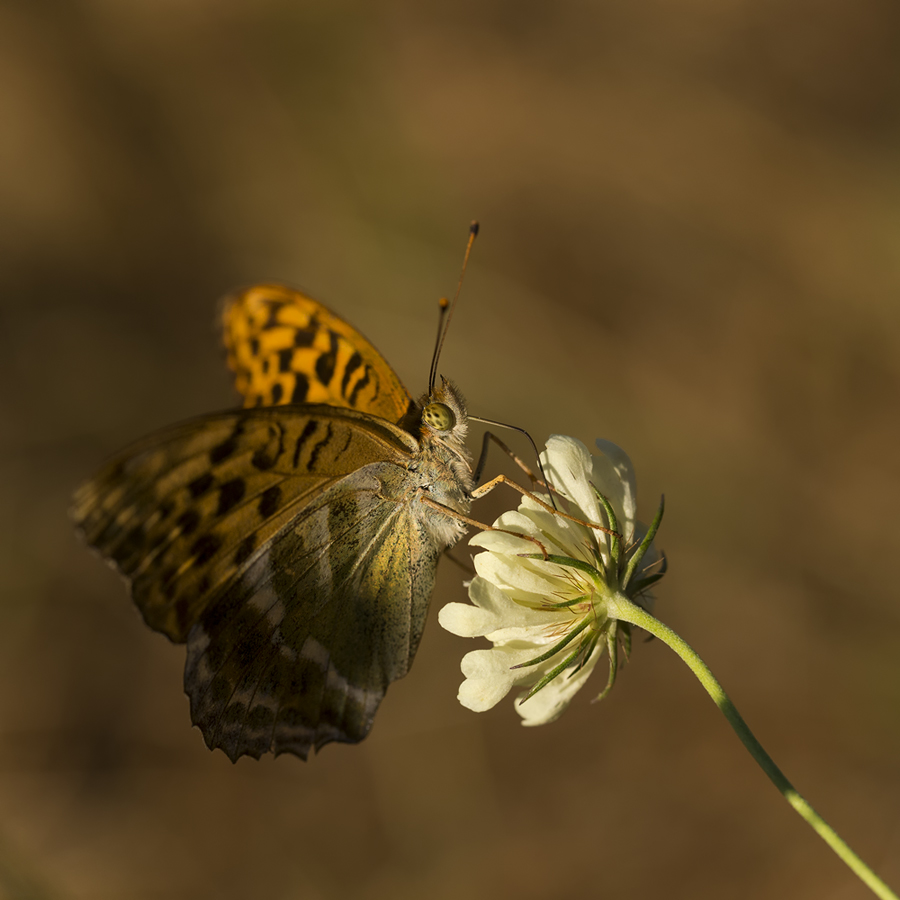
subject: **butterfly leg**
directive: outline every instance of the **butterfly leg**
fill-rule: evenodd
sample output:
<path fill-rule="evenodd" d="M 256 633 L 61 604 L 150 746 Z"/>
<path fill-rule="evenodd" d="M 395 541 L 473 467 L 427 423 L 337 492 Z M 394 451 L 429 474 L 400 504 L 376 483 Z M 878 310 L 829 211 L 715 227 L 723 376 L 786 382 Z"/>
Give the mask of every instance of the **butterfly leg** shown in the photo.
<path fill-rule="evenodd" d="M 612 536 L 623 537 L 617 533 L 599 524 L 586 521 L 555 508 L 530 491 L 526 490 L 506 476 L 501 474 L 472 490 L 470 495 L 473 500 L 479 499 L 489 493 L 500 484 L 505 484 L 527 497 L 548 511 L 563 518 Z"/>
<path fill-rule="evenodd" d="M 537 476 L 522 459 L 517 456 L 508 446 L 493 433 L 486 430 L 483 436 L 481 453 L 473 473 L 474 481 L 479 482 L 484 469 L 491 440 L 524 472 L 531 482 L 532 486 L 539 485 L 546 486 L 545 481 Z"/>
<path fill-rule="evenodd" d="M 537 545 L 545 558 L 549 555 L 545 547 L 540 541 L 533 537 L 505 529 L 501 529 L 485 524 L 431 498 L 424 488 L 420 490 L 421 502 L 433 509 L 438 511 L 465 524 L 483 531 L 496 531 L 509 534 L 531 542 Z"/>

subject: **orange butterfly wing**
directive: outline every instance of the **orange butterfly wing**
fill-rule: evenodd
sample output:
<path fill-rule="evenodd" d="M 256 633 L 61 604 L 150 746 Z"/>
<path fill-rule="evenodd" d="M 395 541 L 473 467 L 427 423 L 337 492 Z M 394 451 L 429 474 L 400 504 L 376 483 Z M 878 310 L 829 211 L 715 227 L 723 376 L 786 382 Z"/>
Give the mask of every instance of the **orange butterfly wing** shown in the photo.
<path fill-rule="evenodd" d="M 400 380 L 377 349 L 354 328 L 316 301 L 296 290 L 277 284 L 261 284 L 247 288 L 226 298 L 222 313 L 223 334 L 228 364 L 235 374 L 236 387 L 243 397 L 245 406 L 270 406 L 286 404 L 319 403 L 361 411 L 396 423 L 405 418 L 414 407 L 412 399 Z"/>

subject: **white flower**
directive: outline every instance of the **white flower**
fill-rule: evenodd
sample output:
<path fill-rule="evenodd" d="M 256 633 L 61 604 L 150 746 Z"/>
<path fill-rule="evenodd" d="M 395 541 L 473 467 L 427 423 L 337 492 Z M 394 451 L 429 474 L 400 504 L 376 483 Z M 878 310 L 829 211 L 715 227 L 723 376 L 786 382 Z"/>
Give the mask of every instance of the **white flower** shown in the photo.
<path fill-rule="evenodd" d="M 646 609 L 652 599 L 646 588 L 663 574 L 664 560 L 651 544 L 662 513 L 662 506 L 650 533 L 635 520 L 636 494 L 633 469 L 625 452 L 609 442 L 596 441 L 601 454 L 592 457 L 582 443 L 570 437 L 552 436 L 541 458 L 548 481 L 554 488 L 559 513 L 525 496 L 516 511 L 505 512 L 494 524 L 494 529 L 477 534 L 469 543 L 488 551 L 475 556 L 476 575 L 468 591 L 473 605 L 451 602 L 440 611 L 439 623 L 450 632 L 465 637 L 487 637 L 494 647 L 469 652 L 460 666 L 466 678 L 459 690 L 459 701 L 472 711 L 485 711 L 498 703 L 513 687 L 526 687 L 515 707 L 527 725 L 543 724 L 558 717 L 588 678 L 605 650 L 609 652 L 610 674 L 603 697 L 615 681 L 620 641 L 628 652 L 630 626 L 616 620 L 614 598 L 623 595 Z"/>

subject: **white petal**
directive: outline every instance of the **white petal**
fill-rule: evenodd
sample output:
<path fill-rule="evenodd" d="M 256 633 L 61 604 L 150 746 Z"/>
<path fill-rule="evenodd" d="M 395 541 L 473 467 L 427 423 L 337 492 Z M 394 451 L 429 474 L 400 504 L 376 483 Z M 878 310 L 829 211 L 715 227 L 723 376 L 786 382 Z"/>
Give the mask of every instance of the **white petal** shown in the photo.
<path fill-rule="evenodd" d="M 552 435 L 548 440 L 542 459 L 547 476 L 551 483 L 578 507 L 582 516 L 589 521 L 601 523 L 600 508 L 595 494 L 589 483 L 592 471 L 592 459 L 585 445 L 575 438 L 559 435 Z"/>
<path fill-rule="evenodd" d="M 610 502 L 619 520 L 619 528 L 627 535 L 632 531 L 636 513 L 636 482 L 633 467 L 629 457 L 621 448 L 609 441 L 597 439 L 596 444 L 602 455 L 593 457 L 593 463 L 591 479 L 594 485 Z"/>
<path fill-rule="evenodd" d="M 530 659 L 545 651 L 547 645 L 557 643 L 560 639 L 560 630 L 552 625 L 559 625 L 561 616 L 554 611 L 532 611 L 534 615 L 542 617 L 540 621 L 525 626 L 515 627 L 511 626 L 498 629 L 485 635 L 491 641 L 497 645 L 513 645 L 518 648 L 531 650 Z M 550 621 L 555 618 L 556 622 Z"/>
<path fill-rule="evenodd" d="M 541 553 L 540 547 L 532 541 L 503 531 L 493 530 L 480 532 L 470 539 L 470 546 L 479 547 L 494 553 L 500 553 L 516 555 L 526 553 Z M 531 532 L 536 532 L 535 526 L 529 522 Z"/>
<path fill-rule="evenodd" d="M 528 515 L 533 521 L 538 538 L 544 545 L 548 553 L 573 557 L 593 564 L 595 560 L 591 549 L 599 546 L 605 561 L 606 538 L 603 533 L 546 510 L 538 508 L 528 510 Z M 574 514 L 580 517 L 580 510 L 574 508 Z"/>
<path fill-rule="evenodd" d="M 439 623 L 443 628 L 453 634 L 463 637 L 476 637 L 483 636 L 497 629 L 500 624 L 494 614 L 471 605 L 462 603 L 447 603 L 438 613 Z"/>
<path fill-rule="evenodd" d="M 514 614 L 518 604 L 511 602 L 506 594 L 489 581 L 476 575 L 469 586 L 469 596 L 471 601 L 479 607 L 495 616 L 498 622 L 503 620 L 507 614 Z"/>
<path fill-rule="evenodd" d="M 523 719 L 523 725 L 532 726 L 548 723 L 559 717 L 585 682 L 592 672 L 600 655 L 596 648 L 589 662 L 573 675 L 565 672 L 546 685 L 531 698 L 523 702 L 516 702 L 515 709 Z"/>
<path fill-rule="evenodd" d="M 544 598 L 552 599 L 557 591 L 564 589 L 569 585 L 560 578 L 561 567 L 541 561 L 505 556 L 489 553 L 480 553 L 473 559 L 477 574 L 492 582 L 503 590 L 514 593 L 516 599 L 528 599 L 530 603 L 539 602 Z M 539 571 L 537 564 L 548 567 L 546 571 Z M 520 592 L 531 596 L 527 598 L 517 596 Z"/>
<path fill-rule="evenodd" d="M 519 509 L 505 511 L 494 523 L 495 527 L 514 532 L 534 535 L 536 534 L 534 525 L 526 510 L 521 508 L 527 504 L 527 508 L 537 506 L 531 498 L 523 497 Z"/>
<path fill-rule="evenodd" d="M 559 615 L 552 611 L 546 612 L 516 603 L 506 594 L 486 579 L 476 576 L 469 588 L 469 595 L 473 605 L 458 603 L 447 603 L 439 612 L 439 622 L 445 630 L 462 637 L 488 636 L 493 640 L 511 640 L 526 639 L 531 630 L 545 628 L 549 621 L 548 616 Z M 493 639 L 492 633 L 510 630 L 510 635 Z"/>
<path fill-rule="evenodd" d="M 461 663 L 461 670 L 467 679 L 459 687 L 458 698 L 462 705 L 476 712 L 484 711 L 491 708 L 507 695 L 510 689 L 521 680 L 520 671 L 510 668 L 527 658 L 520 652 L 516 653 L 501 649 L 473 651 L 465 655 Z"/>

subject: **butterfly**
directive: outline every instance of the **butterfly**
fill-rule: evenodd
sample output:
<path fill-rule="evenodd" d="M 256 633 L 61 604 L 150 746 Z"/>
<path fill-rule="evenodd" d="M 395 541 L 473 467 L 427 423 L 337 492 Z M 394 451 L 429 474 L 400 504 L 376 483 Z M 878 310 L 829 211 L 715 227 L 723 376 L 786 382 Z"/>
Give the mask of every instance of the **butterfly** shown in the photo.
<path fill-rule="evenodd" d="M 192 717 L 210 749 L 219 747 L 232 759 L 290 752 L 302 758 L 332 741 L 357 743 L 368 734 L 388 685 L 407 673 L 421 638 L 440 555 L 463 535 L 474 482 L 471 457 L 466 449 L 467 412 L 457 387 L 443 379 L 416 403 L 376 348 L 349 324 L 303 293 L 277 284 L 261 284 L 227 297 L 221 312 L 227 358 L 245 407 L 204 416 L 150 435 L 117 455 L 74 494 L 72 515 L 79 533 L 128 581 L 132 598 L 148 626 L 187 648 L 184 682 Z"/>

